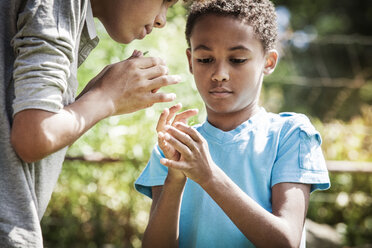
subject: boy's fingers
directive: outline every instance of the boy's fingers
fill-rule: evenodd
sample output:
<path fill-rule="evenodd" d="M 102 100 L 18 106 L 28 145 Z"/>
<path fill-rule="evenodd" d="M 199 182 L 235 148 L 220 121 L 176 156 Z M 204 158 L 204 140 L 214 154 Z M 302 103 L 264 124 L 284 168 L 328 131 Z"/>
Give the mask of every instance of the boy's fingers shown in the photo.
<path fill-rule="evenodd" d="M 169 148 L 171 148 L 167 143 L 165 140 L 164 135 L 162 132 L 159 132 L 158 135 L 158 144 L 160 148 L 161 148 L 167 158 L 168 157 L 171 155 L 167 153 L 169 153 L 171 149 Z"/>
<path fill-rule="evenodd" d="M 147 69 L 153 67 L 157 65 L 161 65 L 165 66 L 166 65 L 163 59 L 159 58 L 151 57 L 136 57 L 132 58 L 136 66 L 137 67 L 141 69 Z"/>
<path fill-rule="evenodd" d="M 132 54 L 128 59 L 129 60 L 135 58 L 141 57 L 142 53 L 139 51 L 135 49 Z"/>
<path fill-rule="evenodd" d="M 187 144 L 187 140 L 186 143 L 184 140 L 188 138 L 184 137 L 179 137 L 182 135 L 178 135 L 178 137 L 173 136 L 173 131 L 171 136 L 169 133 L 165 133 L 165 138 L 166 142 L 172 146 L 176 150 L 186 158 L 189 158 L 191 155 L 192 154 L 190 149 Z M 172 127 L 168 128 L 171 129 Z M 190 138 L 189 138 L 190 140 L 192 139 Z M 170 131 L 169 129 L 168 132 Z M 180 132 L 179 130 L 178 132 Z M 185 135 L 186 137 L 186 134 Z"/>
<path fill-rule="evenodd" d="M 176 84 L 182 81 L 182 79 L 180 76 L 176 75 L 163 75 L 161 76 L 156 78 L 148 81 L 148 88 L 153 92 L 155 92 L 153 91 L 162 87 L 171 85 Z"/>
<path fill-rule="evenodd" d="M 160 144 L 164 144 L 165 143 L 164 138 L 164 133 L 162 132 L 158 132 L 158 143 Z"/>
<path fill-rule="evenodd" d="M 174 93 L 157 93 L 155 94 L 151 94 L 151 99 L 149 100 L 153 103 L 168 102 L 170 102 L 176 99 L 176 94 Z"/>
<path fill-rule="evenodd" d="M 183 170 L 185 167 L 184 163 L 182 161 L 178 161 L 170 160 L 165 158 L 161 158 L 163 159 L 160 159 L 160 163 L 170 168 L 181 170 Z"/>
<path fill-rule="evenodd" d="M 165 133 L 165 140 L 172 145 L 173 145 L 176 150 L 181 149 L 185 152 L 181 152 L 181 150 L 178 151 L 186 156 L 186 157 L 191 155 L 192 152 L 195 151 L 195 143 L 193 139 L 187 134 L 171 126 L 166 126 L 167 133 Z M 185 146 L 187 149 L 182 148 Z M 183 145 L 181 147 L 180 143 L 181 144 Z"/>
<path fill-rule="evenodd" d="M 167 66 L 163 65 L 155 65 L 155 66 L 148 68 L 142 70 L 142 73 L 143 77 L 149 80 L 151 80 L 160 77 L 164 75 L 168 75 L 169 70 Z"/>
<path fill-rule="evenodd" d="M 156 129 L 158 131 L 156 132 L 163 131 L 166 124 L 167 118 L 169 114 L 169 109 L 167 108 L 165 108 L 161 114 L 158 121 Z"/>
<path fill-rule="evenodd" d="M 170 124 L 170 122 L 173 118 L 176 112 L 177 112 L 182 108 L 182 104 L 180 103 L 177 104 L 173 106 L 169 109 L 169 115 L 168 115 L 166 123 L 169 124 Z"/>
<path fill-rule="evenodd" d="M 178 122 L 173 125 L 177 128 L 177 129 L 187 134 L 196 142 L 200 142 L 202 140 L 202 136 L 197 132 L 197 130 L 181 122 Z"/>
<path fill-rule="evenodd" d="M 178 114 L 174 119 L 173 124 L 177 122 L 182 122 L 186 124 L 187 119 L 198 114 L 198 110 L 196 109 L 190 109 L 188 110 L 187 110 L 183 112 Z"/>
<path fill-rule="evenodd" d="M 176 153 L 174 153 L 174 149 L 165 141 L 164 137 L 164 133 L 160 132 L 158 134 L 158 144 L 161 149 L 166 157 L 172 159 L 176 159 Z"/>

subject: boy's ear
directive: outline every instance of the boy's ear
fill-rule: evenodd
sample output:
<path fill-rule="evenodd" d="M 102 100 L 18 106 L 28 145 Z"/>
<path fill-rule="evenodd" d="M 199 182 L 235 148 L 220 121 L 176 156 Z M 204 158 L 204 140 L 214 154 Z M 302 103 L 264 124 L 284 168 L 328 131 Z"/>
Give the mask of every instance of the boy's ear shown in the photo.
<path fill-rule="evenodd" d="M 189 69 L 190 73 L 193 74 L 192 63 L 192 59 L 191 50 L 192 49 L 188 48 L 186 50 L 187 59 L 188 57 Z"/>
<path fill-rule="evenodd" d="M 278 52 L 274 49 L 268 51 L 266 56 L 265 59 L 265 66 L 263 71 L 265 75 L 269 75 L 270 74 L 274 71 L 278 61 L 278 56 L 279 58 Z"/>

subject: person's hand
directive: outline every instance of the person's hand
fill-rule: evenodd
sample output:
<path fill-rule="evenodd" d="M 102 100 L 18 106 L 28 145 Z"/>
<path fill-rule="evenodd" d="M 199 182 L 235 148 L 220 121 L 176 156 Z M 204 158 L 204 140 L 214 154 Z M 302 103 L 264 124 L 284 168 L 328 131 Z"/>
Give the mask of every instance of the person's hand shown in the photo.
<path fill-rule="evenodd" d="M 94 78 L 90 82 L 79 96 L 78 99 L 89 93 L 98 92 L 99 100 L 104 106 L 103 107 L 107 106 L 108 116 L 130 113 L 142 109 L 149 107 L 158 102 L 168 102 L 173 101 L 176 97 L 174 93 L 164 93 L 158 92 L 159 88 L 180 82 L 181 78 L 176 75 L 168 75 L 168 69 L 162 59 L 150 57 L 143 57 L 141 52 L 135 50 L 131 57 L 126 60 L 110 65 L 105 68 Z"/>
<path fill-rule="evenodd" d="M 182 105 L 180 103 L 175 105 L 170 108 L 165 108 L 161 115 L 160 115 L 158 123 L 156 129 L 158 133 L 158 142 L 159 146 L 162 150 L 166 158 L 177 161 L 180 159 L 180 153 L 167 143 L 165 139 L 165 127 L 169 125 L 174 125 L 174 123 L 180 122 L 186 124 L 188 119 L 199 112 L 195 109 L 187 110 L 176 115 L 175 114 L 181 109 Z M 169 167 L 168 174 L 168 180 L 172 179 L 179 180 L 186 180 L 185 175 L 180 171 L 175 170 Z"/>
<path fill-rule="evenodd" d="M 182 171 L 184 175 L 201 185 L 209 180 L 216 166 L 210 155 L 208 145 L 206 141 L 197 130 L 178 121 L 171 126 L 166 126 L 166 132 L 163 137 L 170 147 L 180 153 L 180 158 L 177 160 L 167 158 L 161 159 L 161 163 L 170 169 L 174 169 Z"/>

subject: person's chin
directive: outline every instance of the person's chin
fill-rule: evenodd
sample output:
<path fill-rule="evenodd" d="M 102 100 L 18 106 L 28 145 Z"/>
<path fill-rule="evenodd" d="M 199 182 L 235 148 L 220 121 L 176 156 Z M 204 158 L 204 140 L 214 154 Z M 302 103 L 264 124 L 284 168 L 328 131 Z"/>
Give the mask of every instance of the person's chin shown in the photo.
<path fill-rule="evenodd" d="M 137 38 L 133 36 L 127 37 L 129 36 L 123 36 L 120 41 L 117 41 L 124 44 L 128 44 L 132 42 L 132 41 L 136 39 Z"/>
<path fill-rule="evenodd" d="M 128 44 L 134 40 L 135 38 L 136 37 L 131 37 L 130 35 L 130 37 L 127 35 L 120 35 L 109 33 L 110 37 L 116 42 L 123 44 Z"/>

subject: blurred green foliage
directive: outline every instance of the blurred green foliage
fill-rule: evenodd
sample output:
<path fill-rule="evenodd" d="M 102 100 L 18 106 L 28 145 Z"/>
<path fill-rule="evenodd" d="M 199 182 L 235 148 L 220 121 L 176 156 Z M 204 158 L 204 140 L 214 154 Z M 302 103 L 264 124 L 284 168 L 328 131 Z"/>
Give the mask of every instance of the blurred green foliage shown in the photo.
<path fill-rule="evenodd" d="M 140 161 L 133 159 L 123 163 L 95 164 L 76 162 L 69 162 L 65 164 L 64 169 L 54 193 L 52 201 L 47 211 L 43 220 L 43 228 L 46 247 L 103 247 L 106 245 L 117 247 L 139 247 L 141 243 L 141 237 L 147 222 L 148 212 L 150 201 L 140 197 L 133 187 L 133 182 L 139 174 L 140 168 Z"/>
<path fill-rule="evenodd" d="M 184 37 L 185 9 L 178 3 L 169 13 L 169 21 L 165 29 L 156 30 L 142 41 L 136 41 L 128 45 L 115 44 L 108 36 L 100 23 L 96 23 L 101 42 L 80 69 L 78 77 L 80 84 L 79 91 L 108 64 L 114 63 L 128 58 L 134 50 L 149 51 L 148 56 L 162 57 L 166 60 L 171 74 L 181 75 L 184 80 L 179 84 L 161 90 L 177 93 L 177 100 L 173 103 L 157 104 L 150 108 L 128 115 L 111 117 L 100 122 L 85 134 L 68 149 L 68 157 L 77 157 L 110 158 L 122 161 L 113 163 L 100 163 L 76 161 L 66 161 L 58 183 L 42 222 L 45 247 L 140 247 L 142 235 L 146 225 L 151 201 L 144 196 L 135 191 L 133 184 L 146 164 L 156 140 L 155 126 L 159 115 L 163 108 L 181 101 L 184 109 L 197 108 L 201 114 L 191 119 L 190 124 L 201 123 L 206 117 L 204 106 L 193 82 L 192 76 L 189 72 L 185 52 L 187 45 Z M 283 84 L 283 80 L 290 76 L 312 77 L 316 72 L 313 67 L 313 49 L 310 45 L 307 50 L 294 48 L 292 52 L 293 57 L 284 54 L 274 74 L 265 79 L 261 99 L 262 104 L 269 111 L 277 112 L 284 111 L 302 112 L 308 115 L 322 135 L 323 141 L 323 150 L 327 160 L 372 161 L 372 108 L 370 104 L 372 96 L 370 76 L 366 77 L 367 82 L 362 89 L 356 89 L 348 95 L 350 99 L 339 106 L 332 118 L 326 119 L 331 99 L 346 89 Z M 326 223 L 336 227 L 338 231 L 344 235 L 344 244 L 352 246 L 372 243 L 372 181 L 371 174 L 331 174 L 332 190 L 312 194 L 308 217 L 320 223 Z M 311 1 L 278 1 L 274 3 L 285 5 L 291 12 L 291 31 L 306 29 L 312 23 L 319 34 L 348 33 L 359 23 L 350 17 L 340 20 L 339 16 L 349 16 L 349 13 L 334 1 L 329 0 L 315 3 Z M 335 75 L 345 73 L 346 62 L 336 56 L 333 60 L 342 63 L 332 66 Z M 372 10 L 364 5 L 342 1 L 352 9 L 365 8 L 360 14 Z M 366 34 L 362 27 L 356 29 L 361 34 Z M 328 15 L 328 11 L 333 8 L 337 10 Z M 347 101 L 359 103 L 350 105 Z M 332 57 L 332 52 L 325 57 Z M 342 114 L 347 108 L 347 115 Z M 326 63 L 332 64 L 332 59 Z M 370 65 L 365 62 L 364 67 Z"/>

